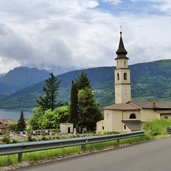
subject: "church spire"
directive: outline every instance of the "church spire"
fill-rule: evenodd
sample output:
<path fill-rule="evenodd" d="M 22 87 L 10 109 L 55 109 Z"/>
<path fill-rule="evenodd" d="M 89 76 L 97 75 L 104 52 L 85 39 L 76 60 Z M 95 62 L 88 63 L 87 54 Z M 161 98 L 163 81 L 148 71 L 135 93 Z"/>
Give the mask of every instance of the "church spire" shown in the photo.
<path fill-rule="evenodd" d="M 122 37 L 122 32 L 120 32 L 120 39 L 118 48 L 116 52 L 117 56 L 116 60 L 117 59 L 124 58 L 128 59 L 128 57 L 126 57 L 127 53 L 126 49 L 125 49 Z"/>
<path fill-rule="evenodd" d="M 120 32 L 120 37 L 119 46 L 116 52 L 117 56 L 117 58 L 115 58 L 117 62 L 115 70 L 115 102 L 116 104 L 120 104 L 127 103 L 129 101 L 131 101 L 131 85 L 130 70 L 128 66 L 128 59 L 130 59 L 126 56 L 127 54 L 127 52 L 124 46 L 123 40 L 122 37 L 122 32 Z"/>

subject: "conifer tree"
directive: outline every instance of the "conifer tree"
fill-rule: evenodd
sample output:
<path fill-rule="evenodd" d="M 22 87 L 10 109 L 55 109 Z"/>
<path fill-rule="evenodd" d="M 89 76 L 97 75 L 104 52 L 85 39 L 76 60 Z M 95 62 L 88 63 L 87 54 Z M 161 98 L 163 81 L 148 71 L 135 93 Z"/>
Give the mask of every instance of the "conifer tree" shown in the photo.
<path fill-rule="evenodd" d="M 81 128 L 81 129 L 85 127 L 90 131 L 94 131 L 93 130 L 96 125 L 96 122 L 101 119 L 102 116 L 98 105 L 97 104 L 94 97 L 90 83 L 90 82 L 87 76 L 83 71 L 78 78 L 74 81 L 72 81 L 71 94 L 70 101 L 71 99 L 70 106 L 71 122 L 73 122 L 77 129 L 77 130 Z"/>
<path fill-rule="evenodd" d="M 94 95 L 91 89 L 87 87 L 85 88 L 80 90 L 78 94 L 78 117 L 79 115 L 78 125 L 81 129 L 84 128 L 88 129 L 86 130 L 89 131 L 93 131 L 96 126 L 96 122 L 100 120 L 102 117 L 102 115 L 94 97 Z"/>
<path fill-rule="evenodd" d="M 37 101 L 37 106 L 41 106 L 44 111 L 49 109 L 54 110 L 56 108 L 57 104 L 57 99 L 56 99 L 59 87 L 60 81 L 58 81 L 56 77 L 55 77 L 53 73 L 50 73 L 50 77 L 46 80 L 45 81 L 45 85 L 43 89 L 44 94 L 45 94 L 44 96 L 40 96 L 38 100 Z"/>
<path fill-rule="evenodd" d="M 84 89 L 86 87 L 91 88 L 89 79 L 88 78 L 86 73 L 82 72 L 78 78 L 76 80 L 72 81 L 71 91 L 70 98 L 70 112 L 71 122 L 75 125 L 73 126 L 77 127 L 79 118 L 78 117 L 78 94 L 79 90 Z"/>
<path fill-rule="evenodd" d="M 76 82 L 77 84 L 78 90 L 84 89 L 86 87 L 91 88 L 90 82 L 86 73 L 82 72 L 78 78 L 77 80 L 76 78 Z"/>
<path fill-rule="evenodd" d="M 24 131 L 26 127 L 26 125 L 23 111 L 22 109 L 20 116 L 19 121 L 18 119 L 17 130 L 20 131 Z"/>
<path fill-rule="evenodd" d="M 76 126 L 78 119 L 78 90 L 77 85 L 75 81 L 72 81 L 71 91 L 70 100 L 70 120 L 74 125 L 75 126 Z"/>

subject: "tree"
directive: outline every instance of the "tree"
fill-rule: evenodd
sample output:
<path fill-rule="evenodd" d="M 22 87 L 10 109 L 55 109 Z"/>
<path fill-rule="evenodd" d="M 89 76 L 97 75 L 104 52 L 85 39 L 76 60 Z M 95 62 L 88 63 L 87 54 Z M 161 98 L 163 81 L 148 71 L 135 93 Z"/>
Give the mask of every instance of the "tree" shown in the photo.
<path fill-rule="evenodd" d="M 55 109 L 57 105 L 57 101 L 56 99 L 59 87 L 60 81 L 58 81 L 56 77 L 55 77 L 53 73 L 50 73 L 50 77 L 46 80 L 45 81 L 45 85 L 43 89 L 44 94 L 45 94 L 44 96 L 40 96 L 38 100 L 37 101 L 37 106 L 41 106 L 43 110 L 44 111 L 49 109 L 53 110 Z"/>
<path fill-rule="evenodd" d="M 68 106 L 63 106 L 56 108 L 55 111 L 56 112 L 58 113 L 57 118 L 59 123 L 65 123 L 69 122 L 70 118 L 70 107 Z"/>
<path fill-rule="evenodd" d="M 17 128 L 18 131 L 24 131 L 26 127 L 26 125 L 23 111 L 21 111 L 20 117 L 18 121 Z"/>
<path fill-rule="evenodd" d="M 43 114 L 39 120 L 39 123 L 37 124 L 39 124 L 41 129 L 55 129 L 59 128 L 60 123 L 65 123 L 69 121 L 70 117 L 70 113 L 69 106 L 63 106 L 59 107 L 52 111 L 53 110 L 49 110 L 51 109 L 45 111 L 44 116 Z"/>
<path fill-rule="evenodd" d="M 9 131 L 13 131 L 14 132 L 18 130 L 18 123 L 14 121 L 11 121 L 8 123 Z"/>
<path fill-rule="evenodd" d="M 37 106 L 39 107 L 34 108 L 34 110 L 33 110 L 31 118 L 29 119 L 30 127 L 32 130 L 40 129 L 40 125 L 39 122 L 40 124 L 40 119 L 44 114 L 44 112 L 41 106 Z"/>
<path fill-rule="evenodd" d="M 57 128 L 57 124 L 58 126 L 56 119 L 57 117 L 55 112 L 50 109 L 48 110 L 46 110 L 42 116 L 40 118 L 38 123 L 41 130 L 42 129 L 52 129 Z"/>
<path fill-rule="evenodd" d="M 70 114 L 71 118 L 70 120 L 74 125 L 74 126 L 78 125 L 79 118 L 78 115 L 78 94 L 79 90 L 83 89 L 87 87 L 87 88 L 91 88 L 90 82 L 88 78 L 86 73 L 82 72 L 78 78 L 74 81 L 72 81 L 71 91 L 70 100 Z"/>
<path fill-rule="evenodd" d="M 98 106 L 95 100 L 94 95 L 92 92 L 92 89 L 91 89 L 87 87 L 86 88 L 79 90 L 78 97 L 78 112 L 79 116 L 78 127 L 82 128 L 86 128 L 88 132 L 89 131 L 93 131 L 96 126 L 96 122 L 100 120 L 102 117 L 102 115 Z"/>
<path fill-rule="evenodd" d="M 70 100 L 70 120 L 74 125 L 74 127 L 77 123 L 78 119 L 78 90 L 77 85 L 75 81 L 72 81 L 71 91 Z"/>
<path fill-rule="evenodd" d="M 76 82 L 78 90 L 84 89 L 86 87 L 91 88 L 90 82 L 86 73 L 82 72 L 78 78 L 77 80 L 76 78 Z"/>

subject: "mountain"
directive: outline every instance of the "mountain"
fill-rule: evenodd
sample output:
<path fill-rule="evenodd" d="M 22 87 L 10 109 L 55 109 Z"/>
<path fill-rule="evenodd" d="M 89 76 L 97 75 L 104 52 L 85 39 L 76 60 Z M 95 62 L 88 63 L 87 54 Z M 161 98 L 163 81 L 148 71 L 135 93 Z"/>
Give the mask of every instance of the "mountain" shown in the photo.
<path fill-rule="evenodd" d="M 131 71 L 132 95 L 133 99 L 140 100 L 171 100 L 171 60 L 161 60 L 157 61 L 132 65 L 130 67 Z M 83 70 L 88 76 L 91 82 L 96 98 L 98 102 L 101 106 L 105 106 L 110 104 L 114 102 L 114 67 L 99 67 L 97 68 L 93 68 L 81 70 L 73 71 L 57 76 L 58 80 L 61 80 L 60 88 L 58 97 L 58 101 L 69 101 L 70 92 L 70 88 L 72 80 L 78 77 Z M 38 96 L 42 94 L 42 89 L 44 85 L 44 82 L 41 82 L 26 88 L 13 94 L 6 97 L 1 97 L 0 102 L 0 107 L 2 108 L 29 107 L 33 107 L 35 104 L 35 100 Z"/>
<path fill-rule="evenodd" d="M 52 66 L 48 68 L 49 73 L 50 72 L 53 72 L 55 75 L 59 75 L 70 71 L 76 70 L 76 68 L 75 67 L 61 66 Z"/>
<path fill-rule="evenodd" d="M 31 85 L 35 84 L 48 78 L 49 74 L 47 71 L 43 70 L 39 70 L 36 68 L 18 67 L 10 71 L 6 74 L 5 75 L 1 75 L 0 80 L 0 94 L 10 94 L 20 90 Z"/>

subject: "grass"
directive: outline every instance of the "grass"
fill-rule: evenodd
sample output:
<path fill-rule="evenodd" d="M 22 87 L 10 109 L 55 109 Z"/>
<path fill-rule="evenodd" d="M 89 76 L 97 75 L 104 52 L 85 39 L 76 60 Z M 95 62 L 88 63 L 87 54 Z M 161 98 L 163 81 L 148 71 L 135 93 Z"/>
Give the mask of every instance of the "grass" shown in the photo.
<path fill-rule="evenodd" d="M 80 146 L 76 146 L 72 147 L 69 147 L 58 149 L 39 151 L 37 152 L 25 153 L 23 157 L 23 160 L 28 161 L 36 161 L 46 159 L 51 159 L 55 157 L 63 156 L 67 156 L 72 154 L 76 154 L 81 151 L 81 150 Z"/>
<path fill-rule="evenodd" d="M 167 134 L 167 128 L 171 126 L 171 120 L 169 119 L 158 119 L 156 120 L 144 123 L 143 128 L 145 130 L 146 134 L 150 136 L 165 135 Z"/>
<path fill-rule="evenodd" d="M 9 155 L 7 156 L 0 156 L 0 167 L 5 166 L 7 166 L 12 165 L 17 163 L 18 158 L 17 157 L 19 156 L 15 155 Z"/>
<path fill-rule="evenodd" d="M 72 154 L 76 154 L 81 151 L 81 150 L 80 146 L 75 146 L 73 147 L 69 147 L 57 149 L 47 150 L 40 151 L 34 152 L 24 153 L 23 156 L 23 161 L 34 162 L 40 160 L 47 159 L 51 159 L 55 157 L 63 156 L 67 156 Z M 0 156 L 0 167 L 7 166 L 15 164 L 19 163 L 18 162 L 18 155 L 10 155 L 6 156 Z"/>
<path fill-rule="evenodd" d="M 57 149 L 40 151 L 28 153 L 24 153 L 23 156 L 23 161 L 32 162 L 38 161 L 39 160 L 50 159 L 62 156 L 67 156 L 77 154 L 81 152 L 91 151 L 100 150 L 112 147 L 116 147 L 118 144 L 119 143 L 115 140 L 113 141 L 112 141 L 97 143 L 84 145 L 82 149 L 80 146 L 69 147 Z M 18 160 L 17 155 L 11 155 L 7 156 L 4 156 L 0 157 L 0 167 L 12 165 L 17 164 Z M 150 138 L 149 136 L 139 136 L 141 137 L 137 137 L 125 139 L 120 140 L 120 145 L 123 144 L 131 144 L 142 141 L 147 140 L 151 139 Z"/>

